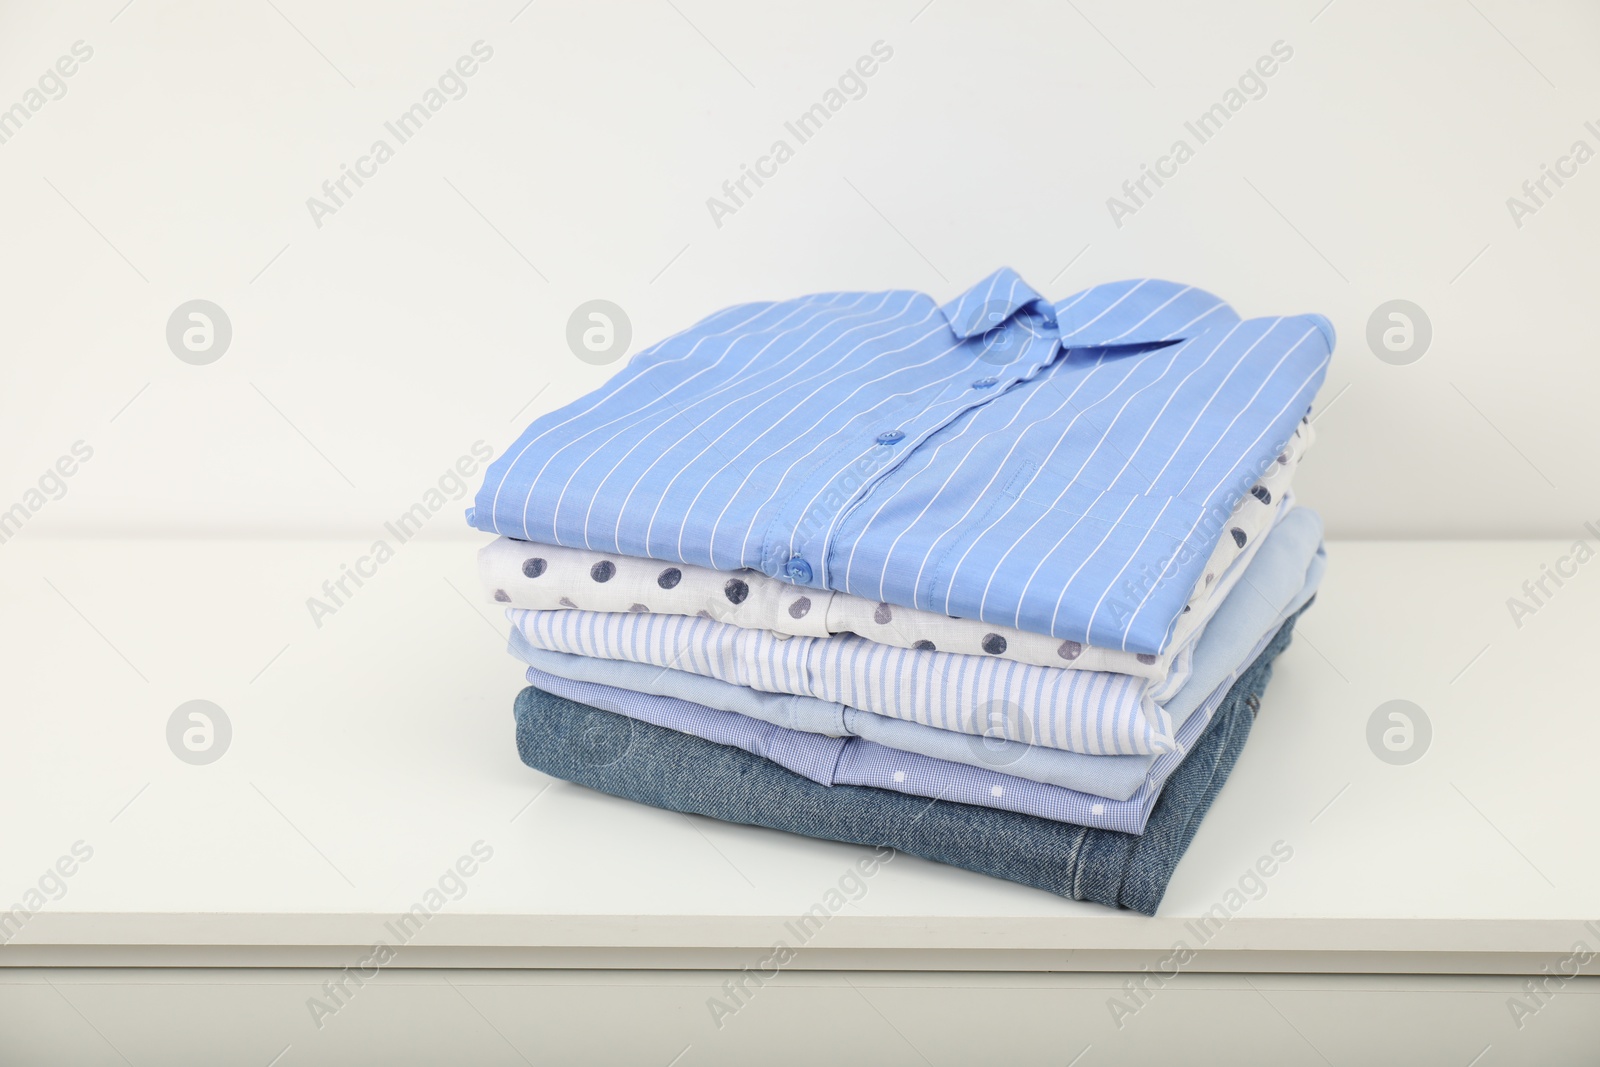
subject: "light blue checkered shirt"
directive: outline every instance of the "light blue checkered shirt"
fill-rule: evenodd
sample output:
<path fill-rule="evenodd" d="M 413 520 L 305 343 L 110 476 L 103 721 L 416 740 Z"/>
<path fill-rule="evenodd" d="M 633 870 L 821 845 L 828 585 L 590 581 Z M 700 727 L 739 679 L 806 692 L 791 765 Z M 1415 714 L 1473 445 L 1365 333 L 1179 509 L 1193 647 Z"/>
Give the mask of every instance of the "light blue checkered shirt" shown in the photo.
<path fill-rule="evenodd" d="M 467 517 L 476 527 L 511 537 L 733 570 L 747 566 L 791 582 L 1139 653 L 1161 652 L 1234 503 L 1275 459 L 1323 381 L 1334 339 L 1331 325 L 1318 314 L 1242 320 L 1224 301 L 1191 287 L 1153 280 L 1110 282 L 1051 304 L 1006 268 L 945 305 L 915 292 L 833 293 L 729 308 L 637 354 L 604 387 L 536 420 L 490 468 Z"/>

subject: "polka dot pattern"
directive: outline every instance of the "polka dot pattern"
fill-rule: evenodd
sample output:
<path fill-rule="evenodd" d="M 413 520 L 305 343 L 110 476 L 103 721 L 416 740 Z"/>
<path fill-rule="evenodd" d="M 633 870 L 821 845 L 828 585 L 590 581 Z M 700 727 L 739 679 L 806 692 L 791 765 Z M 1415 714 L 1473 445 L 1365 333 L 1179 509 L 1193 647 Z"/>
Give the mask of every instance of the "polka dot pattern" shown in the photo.
<path fill-rule="evenodd" d="M 1009 645 L 1006 639 L 997 633 L 989 633 L 984 636 L 981 643 L 981 647 L 985 653 L 998 656 L 1004 653 Z"/>
<path fill-rule="evenodd" d="M 611 560 L 603 560 L 594 564 L 590 570 L 590 576 L 596 583 L 605 583 L 616 575 L 616 566 Z"/>
<path fill-rule="evenodd" d="M 789 605 L 787 610 L 790 617 L 797 619 L 803 618 L 809 611 L 811 607 L 811 601 L 809 597 L 801 596 Z"/>
<path fill-rule="evenodd" d="M 661 589 L 668 590 L 674 589 L 680 582 L 682 578 L 682 573 L 680 569 L 675 567 L 670 567 L 660 572 L 656 579 L 656 583 Z"/>
<path fill-rule="evenodd" d="M 873 620 L 880 625 L 885 625 L 891 622 L 893 617 L 893 611 L 887 603 L 879 602 L 874 609 Z"/>
<path fill-rule="evenodd" d="M 547 560 L 540 557 L 526 559 L 522 565 L 522 572 L 525 577 L 532 579 L 540 577 L 547 570 Z"/>
<path fill-rule="evenodd" d="M 742 604 L 748 597 L 750 591 L 747 582 L 736 578 L 728 580 L 724 586 L 724 595 L 729 602 L 735 605 Z"/>

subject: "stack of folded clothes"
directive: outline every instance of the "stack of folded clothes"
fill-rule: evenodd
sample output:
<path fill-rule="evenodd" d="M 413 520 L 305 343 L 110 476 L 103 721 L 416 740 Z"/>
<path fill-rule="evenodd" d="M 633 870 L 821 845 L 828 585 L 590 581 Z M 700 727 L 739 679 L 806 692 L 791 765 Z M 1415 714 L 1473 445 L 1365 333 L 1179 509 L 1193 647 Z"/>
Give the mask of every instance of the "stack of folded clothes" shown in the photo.
<path fill-rule="evenodd" d="M 1289 484 L 1313 437 L 1307 417 L 1334 345 L 1331 324 L 1317 314 L 1243 320 L 1216 296 L 1156 279 L 1102 284 L 1052 304 L 1004 268 L 944 306 L 919 292 L 833 293 L 731 307 L 639 353 L 602 388 L 536 420 L 488 470 L 468 522 L 500 537 L 479 554 L 485 593 L 510 609 L 512 653 L 529 665 L 515 708 L 520 756 L 536 770 L 654 806 L 844 842 L 887 847 L 1076 898 L 1153 914 L 1184 851 L 1242 749 L 1276 658 L 1323 575 L 1320 519 L 1295 503 Z"/>

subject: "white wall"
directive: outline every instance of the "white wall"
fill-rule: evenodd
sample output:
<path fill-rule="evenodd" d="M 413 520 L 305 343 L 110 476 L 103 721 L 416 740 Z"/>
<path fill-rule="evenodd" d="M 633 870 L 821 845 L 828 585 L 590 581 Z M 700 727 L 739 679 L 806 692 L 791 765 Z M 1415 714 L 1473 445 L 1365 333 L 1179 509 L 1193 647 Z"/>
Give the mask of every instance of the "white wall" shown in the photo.
<path fill-rule="evenodd" d="M 1600 151 L 1600 8 L 1583 2 L 1321 0 L 1192 4 L 903 2 L 787 5 L 694 0 L 355 4 L 99 0 L 0 7 L 0 108 L 13 104 L 80 39 L 94 54 L 0 149 L 0 510 L 10 505 L 81 438 L 94 452 L 22 533 L 368 532 L 412 503 L 479 438 L 501 450 L 533 415 L 583 394 L 616 369 L 579 361 L 565 345 L 566 319 L 581 301 L 605 297 L 627 309 L 638 347 L 731 302 L 825 289 L 917 287 L 945 299 L 1005 263 L 1054 298 L 1099 281 L 1146 274 L 1184 280 L 1226 296 L 1245 315 L 1320 310 L 1341 332 L 1302 492 L 1339 537 L 1567 536 L 1600 514 L 1594 423 L 1600 371 L 1591 324 L 1600 216 L 1600 159 L 1589 163 L 1517 227 L 1506 200 L 1581 139 Z M 745 207 L 715 226 L 705 202 L 880 39 L 894 55 Z M 367 147 L 479 39 L 494 55 L 339 211 L 315 224 L 305 202 Z M 1279 40 L 1294 54 L 1146 205 L 1116 226 L 1106 199 L 1157 157 Z M 194 297 L 216 301 L 232 319 L 232 347 L 209 366 L 181 363 L 165 343 L 168 315 Z M 1410 366 L 1380 362 L 1364 339 L 1373 309 L 1397 297 L 1418 303 L 1432 320 L 1432 347 Z M 463 529 L 454 503 L 429 532 Z"/>

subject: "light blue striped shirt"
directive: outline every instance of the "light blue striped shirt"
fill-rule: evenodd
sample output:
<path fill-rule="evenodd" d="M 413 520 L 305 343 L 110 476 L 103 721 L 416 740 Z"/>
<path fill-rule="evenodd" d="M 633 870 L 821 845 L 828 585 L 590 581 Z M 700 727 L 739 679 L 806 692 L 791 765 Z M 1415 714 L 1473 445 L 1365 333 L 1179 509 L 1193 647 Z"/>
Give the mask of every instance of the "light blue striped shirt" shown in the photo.
<path fill-rule="evenodd" d="M 766 692 L 806 696 L 945 730 L 1091 754 L 1148 754 L 1172 748 L 1171 718 L 1151 696 L 1151 681 L 1126 674 L 1044 667 L 978 656 L 897 648 L 849 634 L 823 638 L 782 636 L 699 617 L 572 610 L 540 611 L 510 608 L 508 618 L 535 648 L 607 660 L 623 660 L 682 670 Z"/>
<path fill-rule="evenodd" d="M 637 354 L 604 387 L 536 420 L 490 468 L 467 517 L 476 527 L 509 537 L 733 570 L 748 567 L 794 583 L 1137 653 L 1160 654 L 1235 503 L 1279 456 L 1323 380 L 1334 340 L 1331 324 L 1318 314 L 1242 320 L 1224 301 L 1191 287 L 1151 279 L 1103 284 L 1052 304 L 1004 268 L 946 305 L 915 292 L 837 293 L 731 307 Z"/>

